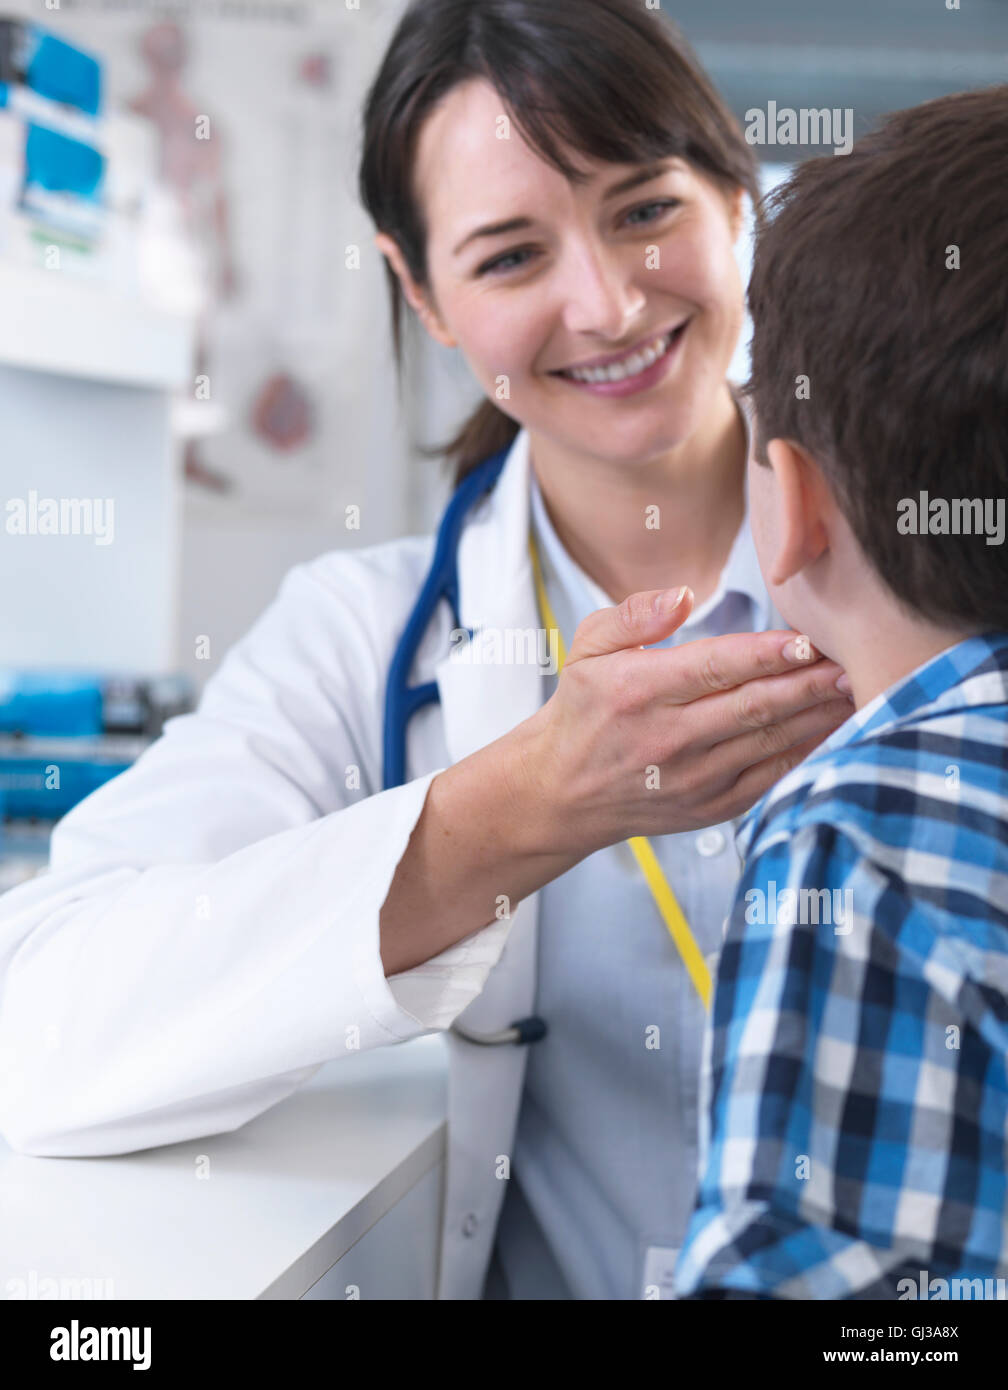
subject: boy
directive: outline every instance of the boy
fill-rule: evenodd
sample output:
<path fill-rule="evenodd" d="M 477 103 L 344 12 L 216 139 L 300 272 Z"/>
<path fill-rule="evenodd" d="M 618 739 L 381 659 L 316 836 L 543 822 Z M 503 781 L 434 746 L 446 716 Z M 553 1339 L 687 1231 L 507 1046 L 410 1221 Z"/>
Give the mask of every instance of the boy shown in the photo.
<path fill-rule="evenodd" d="M 773 602 L 793 626 L 846 669 L 858 712 L 756 806 L 738 831 L 744 871 L 722 951 L 710 1029 L 698 1200 L 676 1271 L 679 1294 L 807 1298 L 994 1297 L 1008 1271 L 1008 1072 L 1008 565 L 1003 547 L 1008 468 L 1008 86 L 942 99 L 895 115 L 847 156 L 803 163 L 775 199 L 758 244 L 749 296 L 754 325 L 751 382 L 759 432 L 748 488 L 754 539 Z"/>

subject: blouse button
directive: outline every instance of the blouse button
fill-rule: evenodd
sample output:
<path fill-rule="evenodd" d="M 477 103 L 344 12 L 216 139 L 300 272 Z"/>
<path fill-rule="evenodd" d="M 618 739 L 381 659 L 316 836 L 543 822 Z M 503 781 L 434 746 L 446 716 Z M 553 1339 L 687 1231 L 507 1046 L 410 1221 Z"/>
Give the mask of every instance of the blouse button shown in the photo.
<path fill-rule="evenodd" d="M 704 857 L 711 857 L 721 853 L 724 849 L 726 844 L 726 837 L 720 829 L 712 828 L 704 831 L 697 837 L 695 843 L 697 852 Z"/>

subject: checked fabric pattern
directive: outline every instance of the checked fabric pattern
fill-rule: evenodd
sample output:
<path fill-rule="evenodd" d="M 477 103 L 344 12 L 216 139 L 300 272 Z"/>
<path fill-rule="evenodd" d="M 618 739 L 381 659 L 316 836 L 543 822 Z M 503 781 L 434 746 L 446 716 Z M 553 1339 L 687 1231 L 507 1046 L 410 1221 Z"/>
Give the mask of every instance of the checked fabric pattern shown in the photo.
<path fill-rule="evenodd" d="M 946 650 L 856 713 L 749 813 L 736 835 L 744 867 L 723 948 L 704 1052 L 699 1195 L 677 1268 L 679 1296 L 810 1298 L 899 1298 L 907 1280 L 999 1277 L 1008 1270 L 1008 633 L 988 632 Z"/>

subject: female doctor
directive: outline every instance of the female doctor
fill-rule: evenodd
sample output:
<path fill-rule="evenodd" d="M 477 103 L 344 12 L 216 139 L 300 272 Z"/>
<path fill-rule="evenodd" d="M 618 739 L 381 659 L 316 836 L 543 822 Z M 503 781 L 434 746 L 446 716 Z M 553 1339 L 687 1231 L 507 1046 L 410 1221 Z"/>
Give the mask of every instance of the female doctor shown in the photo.
<path fill-rule="evenodd" d="M 733 248 L 744 190 L 757 194 L 751 150 L 672 30 L 636 0 L 418 0 L 395 34 L 366 105 L 360 185 L 390 269 L 397 328 L 402 295 L 438 342 L 458 346 L 488 398 L 450 450 L 459 477 L 506 449 L 497 483 L 467 513 L 457 548 L 458 614 L 441 602 L 411 668 L 412 685 L 435 681 L 438 696 L 409 723 L 403 784 L 384 789 L 383 714 L 390 663 L 432 559 L 432 537 L 330 554 L 292 571 L 272 605 L 209 681 L 197 713 L 173 720 L 135 766 L 82 803 L 54 831 L 50 872 L 0 899 L 0 1129 L 16 1150 L 43 1155 L 107 1155 L 233 1129 L 288 1095 L 355 1038 L 372 1048 L 451 1026 L 450 1141 L 440 1272 L 441 1297 L 633 1297 L 682 1237 L 693 1200 L 703 985 L 738 878 L 729 824 L 850 713 L 840 670 L 795 646 L 766 599 L 746 521 L 747 420 L 725 379 L 744 313 Z M 484 635 L 556 625 L 567 657 L 562 673 L 476 657 Z M 646 835 L 700 953 L 688 969 L 626 839 Z M 476 1043 L 535 1013 L 549 1029 L 539 1042 Z"/>

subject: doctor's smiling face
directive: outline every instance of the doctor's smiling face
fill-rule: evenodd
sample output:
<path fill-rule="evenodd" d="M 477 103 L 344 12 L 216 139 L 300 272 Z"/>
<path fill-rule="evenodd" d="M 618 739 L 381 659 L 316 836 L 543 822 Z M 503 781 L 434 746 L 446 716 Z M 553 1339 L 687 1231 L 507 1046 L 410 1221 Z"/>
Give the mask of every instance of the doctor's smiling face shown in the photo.
<path fill-rule="evenodd" d="M 743 322 L 742 285 L 733 250 L 742 215 L 742 192 L 698 170 L 681 157 L 657 158 L 644 164 L 619 164 L 566 153 L 580 175 L 572 180 L 528 145 L 492 84 L 476 78 L 453 88 L 428 115 L 417 140 L 412 182 L 426 233 L 426 284 L 412 278 L 394 238 L 378 236 L 407 298 L 435 339 L 460 349 L 488 397 L 537 437 L 566 452 L 630 465 L 656 459 L 695 434 L 723 383 Z M 509 395 L 499 398 L 502 377 Z"/>

